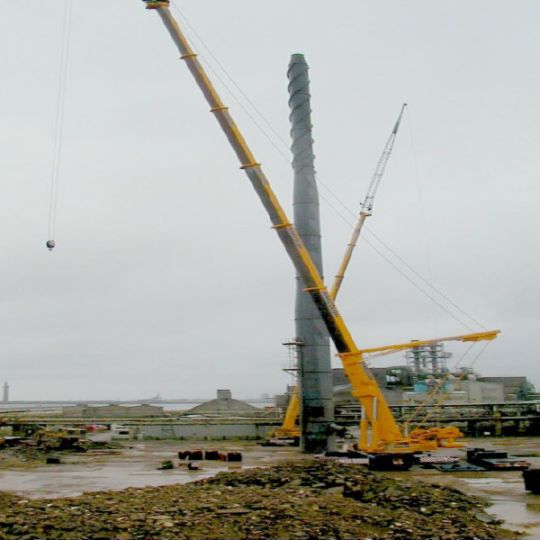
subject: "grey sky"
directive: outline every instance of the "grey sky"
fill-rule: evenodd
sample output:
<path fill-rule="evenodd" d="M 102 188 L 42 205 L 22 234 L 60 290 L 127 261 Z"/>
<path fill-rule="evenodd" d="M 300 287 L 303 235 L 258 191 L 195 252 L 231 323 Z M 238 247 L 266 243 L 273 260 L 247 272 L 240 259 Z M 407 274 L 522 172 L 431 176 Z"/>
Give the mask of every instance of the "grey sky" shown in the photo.
<path fill-rule="evenodd" d="M 46 250 L 50 174 L 64 0 L 6 2 L 0 9 L 0 166 L 3 194 L 0 200 L 3 263 L 0 268 L 2 288 L 0 381 L 10 380 L 13 399 L 141 398 L 159 392 L 166 397 L 212 396 L 217 387 L 227 387 L 241 397 L 281 391 L 288 379 L 280 370 L 287 361 L 281 342 L 293 335 L 294 272 L 261 206 L 157 16 L 135 0 L 116 0 L 106 5 L 75 0 L 55 253 Z M 288 142 L 287 65 L 291 53 L 304 52 L 311 68 L 318 178 L 355 213 L 403 100 L 410 105 L 368 227 L 483 325 L 504 331 L 474 366 L 485 375 L 526 375 L 540 386 L 537 350 L 540 256 L 538 252 L 540 156 L 537 152 L 540 84 L 537 31 L 540 9 L 537 1 L 371 1 L 221 2 L 202 0 L 177 4 L 242 89 Z M 361 347 L 468 331 L 425 297 L 361 240 L 337 302 Z M 288 164 L 227 93 L 223 95 L 287 210 L 291 206 L 292 176 Z M 351 229 L 323 199 L 321 206 L 326 279 L 333 277 Z M 466 349 L 455 346 L 456 357 Z"/>

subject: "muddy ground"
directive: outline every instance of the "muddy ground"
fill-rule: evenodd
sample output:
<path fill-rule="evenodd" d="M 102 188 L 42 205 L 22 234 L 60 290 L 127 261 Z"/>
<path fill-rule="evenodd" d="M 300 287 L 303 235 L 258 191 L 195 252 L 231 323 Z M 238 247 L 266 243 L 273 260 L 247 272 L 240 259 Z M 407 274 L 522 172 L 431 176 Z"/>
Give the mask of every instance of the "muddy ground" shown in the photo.
<path fill-rule="evenodd" d="M 285 448 L 265 448 L 253 443 L 236 442 L 218 443 L 189 443 L 174 441 L 124 441 L 122 450 L 114 449 L 92 450 L 85 453 L 55 453 L 62 461 L 62 465 L 44 465 L 44 455 L 32 455 L 37 459 L 10 461 L 11 467 L 0 467 L 0 490 L 16 494 L 26 498 L 54 498 L 80 495 L 84 492 L 107 490 L 116 490 L 132 487 L 159 486 L 190 482 L 214 475 L 218 472 L 258 466 L 268 466 L 277 462 L 302 458 L 297 449 Z M 201 470 L 189 471 L 186 466 L 178 467 L 177 451 L 188 448 L 219 449 L 230 451 L 240 451 L 244 457 L 242 463 L 225 463 L 218 461 L 209 461 L 201 462 Z M 157 470 L 162 461 L 172 459 L 176 465 L 173 470 Z"/>
<path fill-rule="evenodd" d="M 225 473 L 189 484 L 93 493 L 73 498 L 41 499 L 30 500 L 4 495 L 0 500 L 0 539 L 12 540 L 63 539 L 67 540 L 218 539 L 230 540 L 243 539 L 384 539 L 483 540 L 516 538 L 512 532 L 504 530 L 484 512 L 486 502 L 451 488 L 434 486 L 417 481 L 410 477 L 406 480 L 391 478 L 381 473 L 372 473 L 361 467 L 324 460 L 302 460 L 296 462 Z"/>
<path fill-rule="evenodd" d="M 271 465 L 292 459 L 306 459 L 294 449 L 264 448 L 251 443 L 190 443 L 174 441 L 129 442 L 121 453 L 114 450 L 92 451 L 85 454 L 62 455 L 63 465 L 36 466 L 0 469 L 0 489 L 21 496 L 26 500 L 38 498 L 56 498 L 76 496 L 84 492 L 155 486 L 171 486 L 204 479 L 224 471 L 236 472 L 240 469 Z M 526 531 L 530 538 L 540 538 L 540 497 L 525 492 L 520 472 L 490 473 L 442 473 L 432 470 L 416 470 L 405 473 L 390 473 L 390 477 L 401 482 L 408 481 L 412 478 L 427 482 L 434 482 L 453 488 L 457 488 L 468 494 L 485 496 L 491 505 L 486 511 L 506 521 L 505 527 Z M 166 471 L 156 470 L 162 460 L 174 458 L 180 449 L 197 447 L 242 451 L 244 459 L 241 464 L 228 464 L 220 462 L 201 462 L 202 471 L 188 471 L 185 466 Z M 473 442 L 502 447 L 516 454 L 525 455 L 536 465 L 540 466 L 540 439 L 492 439 Z"/>

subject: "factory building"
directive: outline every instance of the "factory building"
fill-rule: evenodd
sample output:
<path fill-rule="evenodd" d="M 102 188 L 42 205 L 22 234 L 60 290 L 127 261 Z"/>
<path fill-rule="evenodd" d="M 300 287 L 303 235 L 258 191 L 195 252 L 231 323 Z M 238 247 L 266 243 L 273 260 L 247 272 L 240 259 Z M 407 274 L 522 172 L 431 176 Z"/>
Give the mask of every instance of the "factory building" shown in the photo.
<path fill-rule="evenodd" d="M 239 400 L 233 399 L 231 390 L 227 389 L 218 389 L 216 399 L 203 403 L 194 407 L 185 412 L 188 414 L 235 416 L 253 415 L 261 412 L 261 409 L 251 405 L 249 403 Z"/>
<path fill-rule="evenodd" d="M 444 343 L 440 342 L 413 347 L 405 352 L 406 365 L 369 368 L 387 401 L 391 405 L 428 402 L 433 400 L 457 404 L 510 402 L 531 399 L 535 391 L 534 387 L 524 376 L 504 377 L 481 377 L 469 367 L 463 367 L 451 372 L 446 363 L 453 355 L 444 349 Z M 343 369 L 333 369 L 334 394 L 336 402 L 342 404 L 357 402 L 350 395 L 350 386 Z"/>
<path fill-rule="evenodd" d="M 504 401 L 510 401 L 523 400 L 528 399 L 531 394 L 535 392 L 534 386 L 528 380 L 525 376 L 512 376 L 508 377 L 478 377 L 478 381 L 489 383 L 496 383 L 502 385 L 504 393 Z"/>
<path fill-rule="evenodd" d="M 433 384 L 415 385 L 413 391 L 406 391 L 403 395 L 403 403 L 421 403 L 425 401 L 442 401 L 448 404 L 494 403 L 504 402 L 504 395 L 503 386 L 497 383 L 481 382 L 473 379 L 449 381 L 441 385 L 439 380 L 434 379 L 426 382 Z"/>
<path fill-rule="evenodd" d="M 431 374 L 433 364 L 431 357 L 427 363 L 417 356 L 407 365 L 378 368 L 370 368 L 374 377 L 390 405 L 397 405 L 409 403 L 420 403 L 432 398 L 434 393 L 446 403 L 491 403 L 515 401 L 530 399 L 534 392 L 534 387 L 524 376 L 508 377 L 478 377 L 471 371 L 464 374 L 460 373 L 453 377 L 449 373 Z M 342 368 L 333 369 L 334 398 L 337 404 L 357 404 L 357 399 L 351 396 L 351 388 Z M 422 372 L 421 378 L 416 372 L 419 367 Z M 423 371 L 424 367 L 428 368 L 428 374 Z"/>
<path fill-rule="evenodd" d="M 114 404 L 106 405 L 97 405 L 79 404 L 74 406 L 66 406 L 62 408 L 62 412 L 63 416 L 77 418 L 132 418 L 155 417 L 163 416 L 164 412 L 162 407 L 147 404 L 143 404 L 130 406 Z"/>

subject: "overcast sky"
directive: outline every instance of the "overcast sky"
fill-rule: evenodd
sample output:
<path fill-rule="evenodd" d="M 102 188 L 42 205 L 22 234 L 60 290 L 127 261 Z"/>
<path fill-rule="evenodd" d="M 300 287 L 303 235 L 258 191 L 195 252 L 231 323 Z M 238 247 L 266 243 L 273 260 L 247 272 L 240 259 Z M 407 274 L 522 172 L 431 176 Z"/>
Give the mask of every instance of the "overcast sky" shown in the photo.
<path fill-rule="evenodd" d="M 231 388 L 237 398 L 282 391 L 288 382 L 286 349 L 280 344 L 293 336 L 294 271 L 262 207 L 158 17 L 136 0 L 103 3 L 74 0 L 56 229 L 57 250 L 49 254 L 46 246 L 64 0 L 4 2 L 0 8 L 0 133 L 2 286 L 0 380 L 10 381 L 13 399 L 116 399 L 213 396 L 216 388 Z M 185 1 L 176 4 L 236 83 L 276 129 L 269 141 L 228 93 L 222 93 L 286 209 L 291 209 L 292 177 L 283 140 L 288 143 L 287 66 L 291 53 L 305 53 L 310 67 L 316 162 L 320 182 L 325 273 L 329 282 L 337 268 L 372 173 L 403 101 L 410 104 L 368 225 L 371 231 L 483 326 L 503 331 L 473 366 L 484 375 L 525 375 L 540 386 L 537 343 L 540 260 L 539 244 L 540 206 L 538 134 L 540 89 L 538 31 L 540 5 L 536 0 L 352 1 Z M 457 319 L 432 302 L 364 241 L 376 242 L 368 231 L 356 251 L 337 302 L 360 347 L 463 333 L 481 328 L 438 297 Z M 457 361 L 466 347 L 450 346 Z M 376 363 L 402 363 L 399 355 Z M 333 197 L 343 200 L 351 215 Z"/>

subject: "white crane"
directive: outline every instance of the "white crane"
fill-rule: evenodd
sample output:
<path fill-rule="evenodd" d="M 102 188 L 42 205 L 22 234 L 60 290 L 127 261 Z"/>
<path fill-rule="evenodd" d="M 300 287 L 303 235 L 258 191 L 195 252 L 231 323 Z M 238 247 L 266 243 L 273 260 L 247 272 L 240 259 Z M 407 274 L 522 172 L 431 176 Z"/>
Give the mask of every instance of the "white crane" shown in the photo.
<path fill-rule="evenodd" d="M 367 193 L 364 200 L 361 204 L 361 210 L 350 240 L 337 274 L 336 275 L 330 293 L 332 300 L 336 298 L 338 292 L 344 277 L 345 272 L 348 266 L 365 221 L 367 217 L 372 215 L 373 206 L 375 197 L 389 159 L 391 155 L 403 113 L 407 104 L 403 103 L 399 115 L 378 162 L 370 183 Z"/>

